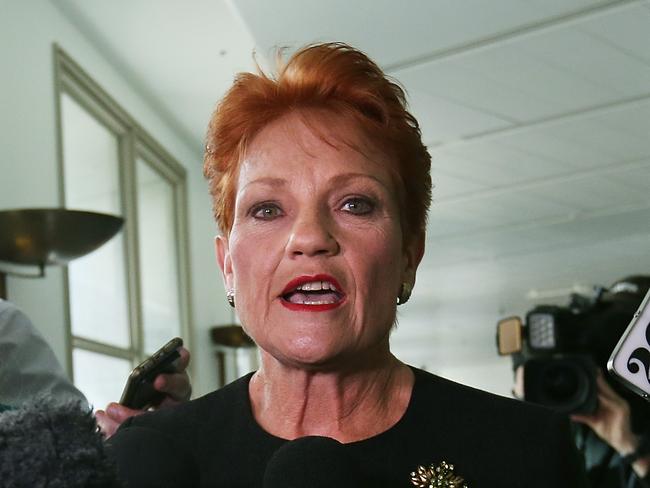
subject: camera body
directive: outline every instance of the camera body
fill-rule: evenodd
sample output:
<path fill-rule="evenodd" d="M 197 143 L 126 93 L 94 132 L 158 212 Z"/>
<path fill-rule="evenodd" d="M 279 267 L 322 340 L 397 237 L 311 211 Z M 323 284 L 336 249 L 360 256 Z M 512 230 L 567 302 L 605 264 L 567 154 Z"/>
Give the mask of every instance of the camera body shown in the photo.
<path fill-rule="evenodd" d="M 596 362 L 591 353 L 589 327 L 594 318 L 594 301 L 579 295 L 572 295 L 570 306 L 540 305 L 527 312 L 523 323 L 519 318 L 513 317 L 500 321 L 498 328 L 498 342 L 500 354 L 514 354 L 515 366 L 524 366 L 523 381 L 523 390 L 524 400 L 543 405 L 563 413 L 592 413 L 597 409 Z"/>

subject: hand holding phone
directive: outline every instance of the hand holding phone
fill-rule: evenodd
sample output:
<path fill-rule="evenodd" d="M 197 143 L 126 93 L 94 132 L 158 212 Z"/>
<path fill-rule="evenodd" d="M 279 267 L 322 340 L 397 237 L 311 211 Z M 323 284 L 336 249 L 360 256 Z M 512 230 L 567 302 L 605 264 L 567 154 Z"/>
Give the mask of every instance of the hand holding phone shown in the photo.
<path fill-rule="evenodd" d="M 178 372 L 176 361 L 180 358 L 180 354 L 178 350 L 183 344 L 182 339 L 177 337 L 171 340 L 147 359 L 138 365 L 130 374 L 123 392 L 119 403 L 127 407 L 134 409 L 144 409 L 149 407 L 158 405 L 165 397 L 165 393 L 160 392 L 155 389 L 153 383 L 157 376 L 162 373 L 174 373 Z"/>

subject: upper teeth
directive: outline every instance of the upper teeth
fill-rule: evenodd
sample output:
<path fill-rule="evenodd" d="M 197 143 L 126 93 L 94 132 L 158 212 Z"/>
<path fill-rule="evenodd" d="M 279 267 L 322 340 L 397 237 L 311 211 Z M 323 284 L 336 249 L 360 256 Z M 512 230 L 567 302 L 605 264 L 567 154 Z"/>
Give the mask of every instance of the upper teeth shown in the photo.
<path fill-rule="evenodd" d="M 301 285 L 296 288 L 297 290 L 306 291 L 312 291 L 327 290 L 338 291 L 332 283 L 328 281 L 315 281 L 313 282 L 309 282 Z"/>

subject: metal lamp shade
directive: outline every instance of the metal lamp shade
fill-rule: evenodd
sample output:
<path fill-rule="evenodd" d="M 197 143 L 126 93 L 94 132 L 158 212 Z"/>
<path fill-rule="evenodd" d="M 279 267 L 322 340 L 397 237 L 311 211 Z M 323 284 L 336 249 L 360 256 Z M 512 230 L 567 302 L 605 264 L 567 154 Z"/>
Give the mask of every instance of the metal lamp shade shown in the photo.
<path fill-rule="evenodd" d="M 85 211 L 70 210 L 61 208 L 42 208 L 40 209 L 24 209 L 0 211 L 0 260 L 17 264 L 46 266 L 45 265 L 63 265 L 74 259 L 92 252 L 113 237 L 122 227 L 124 220 L 118 216 Z"/>

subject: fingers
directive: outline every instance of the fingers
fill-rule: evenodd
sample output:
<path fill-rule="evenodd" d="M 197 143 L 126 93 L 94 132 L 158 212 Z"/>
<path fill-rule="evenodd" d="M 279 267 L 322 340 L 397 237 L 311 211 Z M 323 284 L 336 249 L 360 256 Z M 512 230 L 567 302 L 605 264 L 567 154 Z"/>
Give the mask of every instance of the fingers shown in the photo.
<path fill-rule="evenodd" d="M 185 347 L 180 347 L 178 350 L 180 357 L 176 362 L 178 371 L 181 372 L 185 371 L 190 361 L 191 356 L 189 351 Z"/>
<path fill-rule="evenodd" d="M 191 386 L 189 378 L 186 372 L 170 374 L 161 374 L 157 376 L 154 382 L 154 388 L 159 391 L 165 393 L 174 400 L 181 401 L 188 401 L 191 395 Z"/>
<path fill-rule="evenodd" d="M 622 397 L 609 385 L 602 372 L 599 371 L 597 378 L 598 396 L 600 401 L 610 409 L 625 415 L 629 415 L 629 405 L 626 400 Z"/>
<path fill-rule="evenodd" d="M 594 429 L 596 425 L 604 421 L 604 420 L 616 406 L 613 400 L 612 400 L 601 393 L 600 388 L 597 394 L 598 404 L 596 411 L 590 414 L 582 413 L 584 414 L 574 414 L 570 415 L 570 419 L 573 421 L 584 424 Z"/>
<path fill-rule="evenodd" d="M 191 386 L 189 378 L 186 371 L 190 361 L 190 354 L 188 350 L 183 347 L 178 349 L 180 356 L 176 362 L 176 366 L 179 372 L 171 374 L 159 374 L 154 381 L 154 388 L 168 395 L 162 404 L 172 404 L 182 401 L 189 400 L 191 393 Z M 144 413 L 144 411 L 129 408 L 114 402 L 108 404 L 105 410 L 98 410 L 95 414 L 98 426 L 105 437 L 108 438 L 112 436 L 122 423 L 130 417 Z"/>
<path fill-rule="evenodd" d="M 115 402 L 108 403 L 106 410 L 106 414 L 112 419 L 120 424 L 129 418 L 133 416 L 141 414 L 145 412 L 142 410 L 132 409 Z"/>
<path fill-rule="evenodd" d="M 626 402 L 610 385 L 605 378 L 603 373 L 599 369 L 596 380 L 598 388 L 601 393 L 608 398 L 609 398 L 618 402 Z"/>
<path fill-rule="evenodd" d="M 588 425 L 587 421 L 583 416 L 575 414 L 570 414 L 569 417 L 569 419 L 573 422 Z"/>
<path fill-rule="evenodd" d="M 154 388 L 159 391 L 167 394 L 172 400 L 179 401 L 188 401 L 191 395 L 191 385 L 189 377 L 187 374 L 186 369 L 190 361 L 190 354 L 188 350 L 183 347 L 179 348 L 180 358 L 176 361 L 178 373 L 166 374 L 159 374 L 154 381 Z M 162 403 L 170 403 L 165 401 Z"/>
<path fill-rule="evenodd" d="M 580 414 L 572 414 L 571 416 L 570 414 L 570 419 L 575 422 L 584 424 L 590 427 L 594 425 L 595 421 L 594 416 L 590 415 Z"/>
<path fill-rule="evenodd" d="M 620 401 L 609 397 L 599 392 L 598 396 L 599 406 L 599 410 L 605 410 L 613 412 L 616 412 L 624 410 L 624 404 Z"/>
<path fill-rule="evenodd" d="M 106 411 L 102 410 L 98 410 L 95 414 L 98 426 L 105 437 L 107 438 L 111 437 L 123 422 L 130 417 L 143 413 L 143 411 L 131 409 L 113 402 L 107 406 Z"/>
<path fill-rule="evenodd" d="M 115 432 L 120 424 L 115 421 L 108 416 L 103 410 L 97 410 L 95 413 L 95 417 L 99 428 L 101 432 L 106 439 L 110 438 Z"/>
<path fill-rule="evenodd" d="M 106 410 L 98 410 L 94 413 L 99 427 L 104 436 L 107 438 L 111 437 L 123 422 L 133 416 L 142 414 L 145 411 L 139 410 L 131 409 L 117 403 L 113 402 L 107 405 Z"/>

